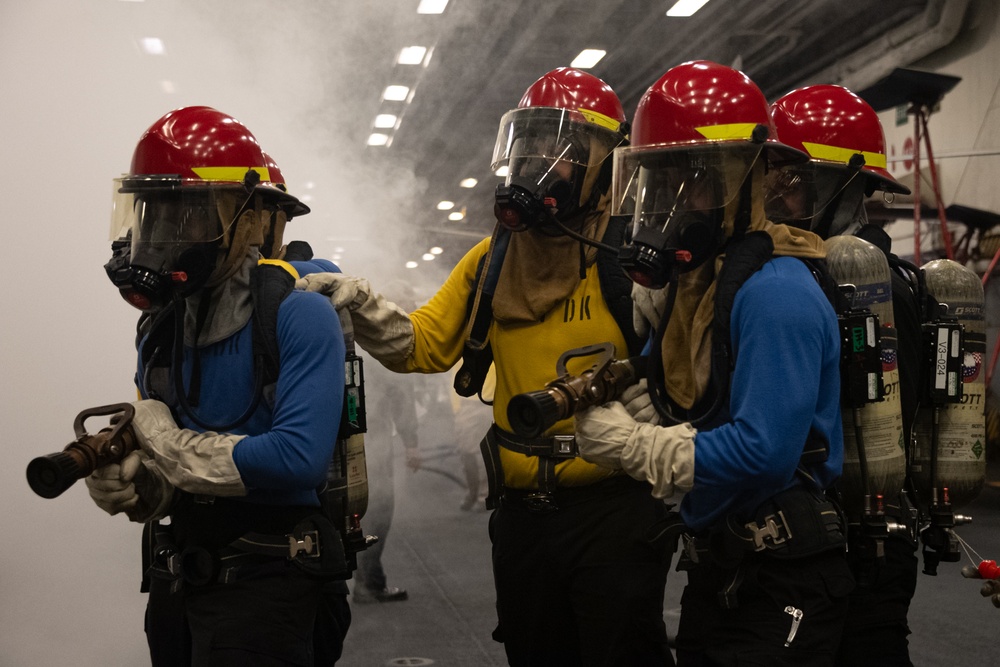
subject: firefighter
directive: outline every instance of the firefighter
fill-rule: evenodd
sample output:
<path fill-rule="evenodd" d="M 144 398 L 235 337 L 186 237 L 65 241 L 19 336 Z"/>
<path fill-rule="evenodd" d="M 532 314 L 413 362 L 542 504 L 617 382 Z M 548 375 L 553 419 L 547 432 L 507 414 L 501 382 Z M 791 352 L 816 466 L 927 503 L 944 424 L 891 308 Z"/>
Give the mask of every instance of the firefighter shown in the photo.
<path fill-rule="evenodd" d="M 141 310 L 136 381 L 140 397 L 131 426 L 142 448 L 121 462 L 98 470 L 86 480 L 92 498 L 101 509 L 146 524 L 147 560 L 144 564 L 144 588 L 149 589 L 146 630 L 153 665 L 314 663 L 313 627 L 329 613 L 346 629 L 349 617 L 326 608 L 334 582 L 348 575 L 338 532 L 322 513 L 317 490 L 325 481 L 338 431 L 344 388 L 345 343 L 336 312 L 325 298 L 292 290 L 295 278 L 277 265 L 258 266 L 258 257 L 279 254 L 284 221 L 310 210 L 285 191 L 279 172 L 244 124 L 210 107 L 184 107 L 164 115 L 139 138 L 128 173 L 115 181 L 113 228 L 128 245 L 128 263 L 108 272 L 126 299 Z M 273 372 L 266 371 L 270 360 L 258 344 L 255 314 L 265 311 L 252 282 L 285 287 L 271 303 L 273 338 L 278 354 Z M 322 637 L 319 654 L 337 656 L 342 637 Z"/>
<path fill-rule="evenodd" d="M 382 297 L 363 278 L 335 275 L 306 277 L 304 286 L 330 294 L 336 308 L 350 311 L 358 344 L 388 368 L 402 372 L 445 372 L 462 359 L 455 390 L 468 397 L 478 392 L 492 360 L 497 374 L 492 426 L 482 444 L 491 481 L 490 507 L 496 506 L 490 520 L 498 616 L 494 639 L 503 642 L 510 665 L 672 665 L 662 614 L 664 588 L 670 553 L 649 537 L 666 517 L 665 503 L 651 496 L 651 485 L 577 457 L 573 419 L 562 420 L 541 437 L 529 439 L 513 434 L 506 414 L 510 397 L 540 388 L 556 376 L 556 362 L 564 351 L 609 340 L 620 357 L 640 351 L 641 342 L 633 329 L 629 284 L 616 260 L 625 224 L 610 218 L 611 151 L 626 142 L 628 131 L 620 101 L 606 82 L 579 70 L 558 67 L 529 86 L 517 107 L 502 116 L 493 161 L 494 169 L 505 165 L 510 171 L 495 193 L 496 230 L 467 253 L 430 301 L 409 315 Z M 582 360 L 574 371 L 588 367 L 592 360 Z"/>
<path fill-rule="evenodd" d="M 688 570 L 677 639 L 677 665 L 829 665 L 840 639 L 853 582 L 845 555 L 845 529 L 836 504 L 825 495 L 842 470 L 843 442 L 839 396 L 839 335 L 835 311 L 821 283 L 822 240 L 812 233 L 768 222 L 764 214 L 765 174 L 777 165 L 806 157 L 776 141 L 764 95 L 745 74 L 712 62 L 694 60 L 669 69 L 640 99 L 634 118 L 632 144 L 615 152 L 613 211 L 633 218 L 631 241 L 622 254 L 627 271 L 643 290 L 665 291 L 661 313 L 644 313 L 653 328 L 646 404 L 656 407 L 652 421 L 637 420 L 639 400 L 614 401 L 577 415 L 577 440 L 583 457 L 651 483 L 657 498 L 686 490 L 678 511 L 686 529 L 678 568 Z"/>
<path fill-rule="evenodd" d="M 853 232 L 874 242 L 885 256 L 886 272 L 891 278 L 891 323 L 882 343 L 893 361 L 890 370 L 898 373 L 899 394 L 882 399 L 880 412 L 861 425 L 869 478 L 890 478 L 893 482 L 886 496 L 885 515 L 889 521 L 905 528 L 884 535 L 874 554 L 860 516 L 850 511 L 849 556 L 858 585 L 851 597 L 850 612 L 838 655 L 839 665 L 909 665 L 907 612 L 916 587 L 918 564 L 914 503 L 904 490 L 905 457 L 900 445 L 911 441 L 918 400 L 918 370 L 921 364 L 921 331 L 918 286 L 904 277 L 916 272 L 889 271 L 888 261 L 897 259 L 889 251 L 889 237 L 881 229 L 866 226 L 865 198 L 876 192 L 910 194 L 886 169 L 884 133 L 876 112 L 857 95 L 839 85 L 815 85 L 794 90 L 773 102 L 771 113 L 780 140 L 809 154 L 810 162 L 773 174 L 767 206 L 770 219 L 812 230 L 825 239 Z M 891 459 L 874 448 L 882 430 L 887 432 L 889 448 L 897 455 Z M 897 435 L 886 411 L 895 408 L 902 431 Z M 843 483 L 839 486 L 845 495 L 857 494 L 862 485 Z M 861 498 L 845 498 L 845 506 L 860 507 Z M 852 281 L 860 285 L 869 282 L 860 276 Z M 857 275 L 864 267 L 855 267 Z"/>

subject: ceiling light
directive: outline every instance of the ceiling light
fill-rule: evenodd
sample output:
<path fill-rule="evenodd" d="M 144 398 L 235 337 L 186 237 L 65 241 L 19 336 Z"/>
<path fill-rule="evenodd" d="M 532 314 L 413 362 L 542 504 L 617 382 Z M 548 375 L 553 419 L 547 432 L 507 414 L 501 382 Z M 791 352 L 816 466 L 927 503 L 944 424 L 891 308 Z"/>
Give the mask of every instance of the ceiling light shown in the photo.
<path fill-rule="evenodd" d="M 163 55 L 165 52 L 164 42 L 159 38 L 151 37 L 141 38 L 141 47 L 147 54 L 154 55 Z"/>
<path fill-rule="evenodd" d="M 451 221 L 459 221 L 465 218 L 464 213 L 460 211 L 456 211 L 449 214 L 448 219 Z"/>
<path fill-rule="evenodd" d="M 571 67 L 583 69 L 593 68 L 606 54 L 607 51 L 595 49 L 584 49 L 570 64 Z"/>
<path fill-rule="evenodd" d="M 420 0 L 417 10 L 417 14 L 439 14 L 443 13 L 448 3 L 448 0 Z"/>
<path fill-rule="evenodd" d="M 391 129 L 395 127 L 397 122 L 397 116 L 392 114 L 380 114 L 375 117 L 374 124 L 374 128 Z"/>
<path fill-rule="evenodd" d="M 168 94 L 172 94 L 176 92 L 176 88 L 175 84 L 171 81 L 163 80 L 165 81 L 161 81 L 161 89 L 164 93 Z"/>
<path fill-rule="evenodd" d="M 409 46 L 402 49 L 397 60 L 397 63 L 403 65 L 418 65 L 422 63 L 427 52 L 427 48 L 422 46 Z"/>
<path fill-rule="evenodd" d="M 383 99 L 391 101 L 402 101 L 406 100 L 409 94 L 409 89 L 407 86 L 397 85 L 388 85 L 383 94 Z"/>
<path fill-rule="evenodd" d="M 440 247 L 433 247 L 429 249 L 429 252 L 434 255 L 438 255 L 443 253 L 443 249 Z"/>
<path fill-rule="evenodd" d="M 478 182 L 476 178 L 467 178 L 460 181 L 460 186 L 464 188 L 472 188 L 476 186 Z"/>
<path fill-rule="evenodd" d="M 442 211 L 447 210 L 454 208 L 455 204 L 453 201 L 443 200 L 437 204 L 437 209 Z"/>
<path fill-rule="evenodd" d="M 434 260 L 436 256 L 433 254 L 428 252 L 428 253 L 423 254 L 422 259 L 425 261 L 430 261 Z"/>
<path fill-rule="evenodd" d="M 496 176 L 503 178 L 509 174 L 509 166 L 505 165 L 499 168 L 494 172 Z"/>
<path fill-rule="evenodd" d="M 313 181 L 309 181 L 305 183 L 304 182 L 303 187 L 306 189 L 311 189 L 315 187 L 315 183 Z"/>
<path fill-rule="evenodd" d="M 667 11 L 666 16 L 673 17 L 688 17 L 694 14 L 706 4 L 709 0 L 679 0 Z"/>
<path fill-rule="evenodd" d="M 414 261 L 409 261 L 405 263 L 405 267 L 409 269 L 417 268 L 418 267 L 418 263 Z"/>
<path fill-rule="evenodd" d="M 383 146 L 387 145 L 388 141 L 388 135 L 381 133 L 372 133 L 369 137 L 367 141 L 367 146 Z"/>

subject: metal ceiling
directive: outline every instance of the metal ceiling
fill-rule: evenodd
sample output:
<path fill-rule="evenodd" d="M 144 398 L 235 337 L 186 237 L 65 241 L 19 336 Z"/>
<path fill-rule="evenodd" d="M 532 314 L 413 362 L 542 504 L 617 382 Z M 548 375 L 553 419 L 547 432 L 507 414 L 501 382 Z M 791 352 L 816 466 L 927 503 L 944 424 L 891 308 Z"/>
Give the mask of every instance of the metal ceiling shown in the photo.
<path fill-rule="evenodd" d="M 926 54 L 908 46 L 947 20 L 960 25 L 970 0 L 882 0 L 878 2 L 833 0 L 712 0 L 692 18 L 666 18 L 669 1 L 611 0 L 599 3 L 574 0 L 506 0 L 499 2 L 452 0 L 443 15 L 430 17 L 413 14 L 414 2 L 384 2 L 383 25 L 368 37 L 386 51 L 384 62 L 358 62 L 353 90 L 363 99 L 373 100 L 369 115 L 359 114 L 343 129 L 358 136 L 359 153 L 354 159 L 410 171 L 422 185 L 403 233 L 395 235 L 401 245 L 442 246 L 442 263 L 452 266 L 468 248 L 493 229 L 493 191 L 499 179 L 490 172 L 491 153 L 501 115 L 516 104 L 527 87 L 544 72 L 568 64 L 583 48 L 603 48 L 609 54 L 590 71 L 614 87 L 630 117 L 646 88 L 671 66 L 691 59 L 707 59 L 737 67 L 747 73 L 771 100 L 803 83 L 829 82 L 869 86 L 873 79 Z M 401 121 L 389 147 L 362 147 L 376 113 L 399 113 Z M 413 44 L 433 45 L 432 59 L 427 67 L 407 67 L 391 64 L 400 48 Z M 393 106 L 379 100 L 383 88 L 393 82 L 413 87 L 412 102 Z M 448 199 L 467 212 L 464 222 L 452 222 L 435 205 Z M 473 189 L 459 188 L 459 182 L 469 176 L 480 181 Z"/>

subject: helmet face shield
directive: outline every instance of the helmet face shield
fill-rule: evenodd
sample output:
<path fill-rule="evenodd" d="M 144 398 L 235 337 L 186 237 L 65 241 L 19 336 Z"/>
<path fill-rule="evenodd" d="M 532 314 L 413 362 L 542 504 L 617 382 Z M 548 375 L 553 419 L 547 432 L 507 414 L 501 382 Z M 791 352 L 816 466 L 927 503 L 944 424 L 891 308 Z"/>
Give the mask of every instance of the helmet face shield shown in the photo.
<path fill-rule="evenodd" d="M 630 215 L 635 225 L 658 227 L 665 231 L 670 222 L 688 212 L 722 209 L 739 194 L 742 185 L 761 152 L 760 145 L 744 144 L 715 144 L 696 146 L 666 146 L 622 147 L 615 151 L 614 176 L 612 187 L 612 215 Z"/>
<path fill-rule="evenodd" d="M 766 186 L 765 209 L 769 221 L 815 231 L 825 226 L 825 233 L 829 233 L 829 226 L 821 223 L 824 218 L 835 214 L 834 209 L 844 207 L 854 210 L 864 197 L 865 179 L 859 170 L 836 164 L 827 164 L 811 161 L 803 164 L 773 170 L 768 173 Z"/>
<path fill-rule="evenodd" d="M 240 186 L 206 186 L 203 181 L 186 182 L 176 177 L 125 177 L 115 179 L 112 219 L 112 241 L 128 242 L 130 255 L 128 271 L 119 272 L 120 280 L 113 279 L 129 302 L 143 310 L 155 310 L 164 306 L 175 294 L 183 296 L 199 288 L 214 268 L 217 247 L 252 195 Z"/>
<path fill-rule="evenodd" d="M 506 166 L 508 171 L 504 185 L 498 191 L 499 219 L 514 230 L 539 225 L 550 213 L 562 221 L 576 213 L 590 195 L 588 174 L 597 170 L 624 139 L 623 135 L 611 126 L 618 123 L 597 114 L 584 115 L 582 111 L 543 107 L 529 107 L 512 110 L 502 117 L 491 165 L 494 170 Z"/>
<path fill-rule="evenodd" d="M 743 185 L 761 154 L 762 145 L 743 142 L 723 142 L 710 144 L 657 145 L 641 147 L 623 147 L 615 151 L 612 193 L 612 214 L 632 217 L 631 240 L 620 255 L 620 261 L 633 282 L 652 288 L 662 287 L 674 272 L 682 273 L 698 267 L 716 252 L 724 240 L 724 208 L 739 196 Z"/>

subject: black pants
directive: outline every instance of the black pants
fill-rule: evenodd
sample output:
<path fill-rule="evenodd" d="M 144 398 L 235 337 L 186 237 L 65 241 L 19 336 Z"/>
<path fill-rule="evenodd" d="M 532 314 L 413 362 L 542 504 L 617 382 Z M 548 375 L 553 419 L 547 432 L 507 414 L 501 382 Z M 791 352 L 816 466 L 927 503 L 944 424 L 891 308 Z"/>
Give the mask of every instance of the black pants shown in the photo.
<path fill-rule="evenodd" d="M 579 493 L 555 510 L 535 511 L 517 502 L 505 499 L 490 519 L 499 624 L 493 638 L 503 642 L 510 665 L 517 667 L 614 666 L 673 665 L 663 621 L 663 593 L 671 554 L 648 541 L 654 525 L 666 518 L 667 508 L 662 502 L 651 497 L 649 486 L 627 478 Z"/>
<path fill-rule="evenodd" d="M 853 580 L 845 555 L 838 550 L 814 556 L 791 560 L 783 560 L 768 556 L 748 556 L 739 567 L 741 582 L 736 590 L 737 606 L 732 609 L 723 608 L 718 593 L 733 582 L 736 571 L 702 563 L 688 572 L 689 582 L 682 595 L 680 623 L 677 640 L 678 667 L 696 667 L 746 665 L 766 667 L 832 667 L 846 618 L 848 596 L 853 586 Z M 803 614 L 793 640 L 788 643 L 795 608 Z"/>
<path fill-rule="evenodd" d="M 850 610 L 836 664 L 846 667 L 912 667 L 908 652 L 908 636 L 910 632 L 907 621 L 908 608 L 915 592 L 918 574 L 918 560 L 915 543 L 903 536 L 892 536 L 884 541 L 885 559 L 880 564 L 851 561 L 859 583 L 850 597 Z"/>
<path fill-rule="evenodd" d="M 198 586 L 187 585 L 172 593 L 169 579 L 152 579 L 146 613 L 146 630 L 152 665 L 159 667 L 295 666 L 312 667 L 319 656 L 328 661 L 342 646 L 344 636 L 335 637 L 336 632 L 345 634 L 350 621 L 349 610 L 346 620 L 338 600 L 346 607 L 346 592 L 342 590 L 343 582 L 330 582 L 307 575 L 286 559 L 241 565 L 236 581 Z M 314 630 L 325 632 L 318 652 L 314 646 Z M 332 624 L 328 622 L 332 616 L 338 620 Z"/>

